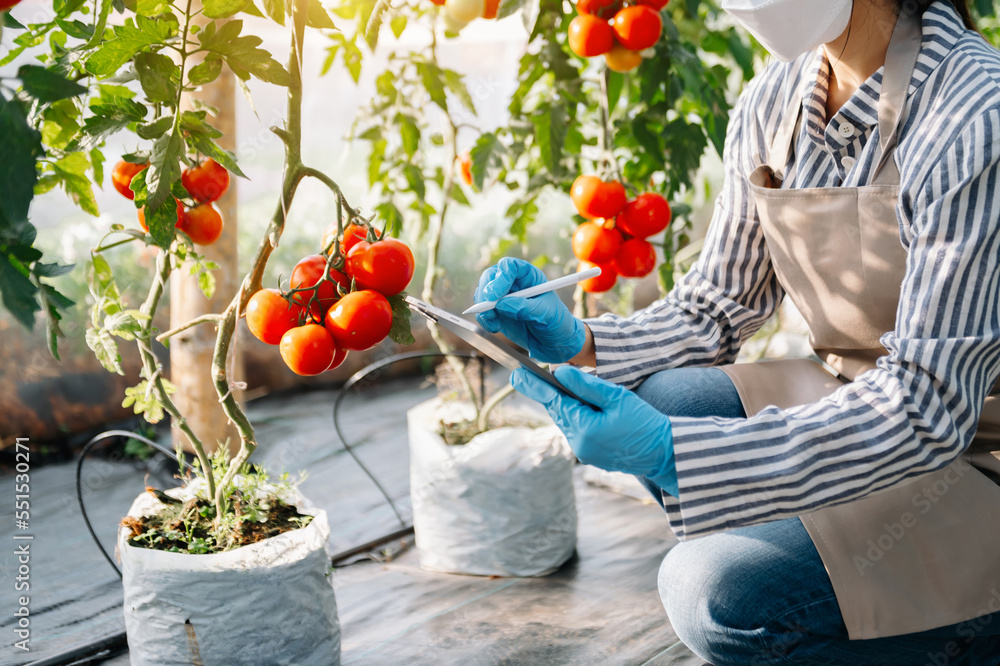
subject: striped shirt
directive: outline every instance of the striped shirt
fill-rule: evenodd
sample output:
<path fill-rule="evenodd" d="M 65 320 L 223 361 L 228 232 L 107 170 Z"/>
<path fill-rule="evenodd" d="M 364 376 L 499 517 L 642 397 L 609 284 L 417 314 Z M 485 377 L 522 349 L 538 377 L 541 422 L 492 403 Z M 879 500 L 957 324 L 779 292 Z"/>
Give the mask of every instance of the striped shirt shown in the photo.
<path fill-rule="evenodd" d="M 857 499 L 950 464 L 966 449 L 974 434 L 983 401 L 1000 373 L 1000 54 L 965 27 L 949 2 L 936 0 L 922 16 L 922 47 L 910 84 L 895 160 L 902 178 L 897 209 L 901 242 L 909 252 L 894 330 L 879 339 L 887 351 L 876 366 L 819 402 L 785 410 L 771 406 L 749 419 L 671 417 L 680 498 L 665 497 L 671 527 L 679 539 L 789 517 Z M 587 321 L 595 338 L 598 376 L 632 388 L 657 371 L 680 366 L 708 366 L 733 363 L 743 345 L 775 311 L 785 295 L 771 266 L 747 178 L 764 160 L 796 87 L 803 89 L 803 122 L 784 188 L 856 187 L 871 184 L 878 148 L 877 110 L 883 70 L 876 72 L 828 123 L 825 109 L 830 67 L 822 48 L 788 64 L 775 62 L 749 84 L 733 111 L 724 156 L 726 179 L 699 261 L 665 298 L 627 318 L 608 315 Z"/>

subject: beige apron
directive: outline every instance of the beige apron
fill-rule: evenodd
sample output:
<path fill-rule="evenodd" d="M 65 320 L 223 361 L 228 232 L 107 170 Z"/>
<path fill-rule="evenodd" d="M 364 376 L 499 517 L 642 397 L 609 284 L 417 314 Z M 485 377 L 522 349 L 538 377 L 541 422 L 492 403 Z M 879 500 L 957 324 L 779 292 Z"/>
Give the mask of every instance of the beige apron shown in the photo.
<path fill-rule="evenodd" d="M 858 188 L 781 189 L 783 168 L 791 156 L 801 117 L 801 93 L 797 94 L 776 136 L 766 165 L 755 170 L 749 179 L 773 266 L 781 285 L 809 324 L 811 345 L 819 357 L 840 374 L 838 378 L 813 361 L 802 359 L 722 366 L 734 383 L 749 417 L 771 404 L 783 409 L 816 402 L 875 366 L 875 359 L 888 353 L 878 342 L 881 335 L 893 329 L 907 255 L 901 243 L 895 209 L 899 191 L 899 175 L 893 156 L 911 76 L 921 44 L 920 19 L 907 12 L 898 21 L 887 55 L 878 113 L 881 155 L 872 185 Z M 949 467 L 850 503 L 800 516 L 828 571 L 851 639 L 863 639 L 900 635 L 953 624 L 1000 609 L 1000 484 L 1000 465 L 1000 400 L 996 387 L 986 401 L 975 440 L 967 453 Z"/>

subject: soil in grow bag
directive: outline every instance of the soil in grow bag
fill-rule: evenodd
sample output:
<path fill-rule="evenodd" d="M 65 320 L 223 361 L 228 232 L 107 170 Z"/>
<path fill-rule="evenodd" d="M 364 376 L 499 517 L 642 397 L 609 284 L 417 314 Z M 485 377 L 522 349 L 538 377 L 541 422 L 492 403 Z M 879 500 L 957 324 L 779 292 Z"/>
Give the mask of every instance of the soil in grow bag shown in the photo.
<path fill-rule="evenodd" d="M 245 505 L 239 498 L 231 498 L 236 520 L 226 544 L 218 544 L 213 534 L 215 511 L 208 501 L 200 498 L 192 498 L 183 502 L 153 488 L 146 489 L 165 506 L 161 512 L 153 516 L 134 517 L 126 516 L 120 523 L 132 531 L 127 543 L 132 546 L 170 552 L 200 554 L 222 552 L 258 542 L 308 525 L 313 517 L 299 513 L 297 508 L 272 497 L 263 503 L 257 501 L 254 506 Z"/>

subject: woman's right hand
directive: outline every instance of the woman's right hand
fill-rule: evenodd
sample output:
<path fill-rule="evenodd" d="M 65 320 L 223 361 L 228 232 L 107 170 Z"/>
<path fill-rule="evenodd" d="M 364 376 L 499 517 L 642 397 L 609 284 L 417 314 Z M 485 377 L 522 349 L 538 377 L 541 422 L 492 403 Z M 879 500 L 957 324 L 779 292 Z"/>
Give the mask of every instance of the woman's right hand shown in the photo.
<path fill-rule="evenodd" d="M 505 257 L 484 272 L 475 293 L 475 302 L 499 301 L 494 309 L 477 315 L 477 322 L 490 333 L 501 333 L 515 343 L 527 349 L 532 357 L 547 363 L 562 363 L 571 360 L 582 351 L 587 340 L 586 327 L 582 321 L 574 317 L 554 291 L 528 299 L 517 297 L 500 299 L 508 294 L 544 283 L 548 280 L 542 271 L 524 260 Z"/>

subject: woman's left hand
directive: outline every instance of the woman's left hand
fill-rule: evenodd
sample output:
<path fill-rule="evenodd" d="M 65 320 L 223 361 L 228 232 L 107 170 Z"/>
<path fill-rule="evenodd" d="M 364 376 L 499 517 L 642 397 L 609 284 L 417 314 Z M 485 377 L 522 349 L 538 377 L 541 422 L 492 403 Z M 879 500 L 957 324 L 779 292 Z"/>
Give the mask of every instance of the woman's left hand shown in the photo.
<path fill-rule="evenodd" d="M 607 470 L 645 476 L 675 497 L 679 494 L 675 467 L 671 424 L 669 419 L 629 390 L 569 366 L 556 368 L 554 374 L 560 383 L 591 404 L 585 404 L 552 386 L 525 370 L 517 369 L 510 379 L 515 389 L 524 395 L 544 405 L 558 427 L 562 430 L 580 461 Z"/>

